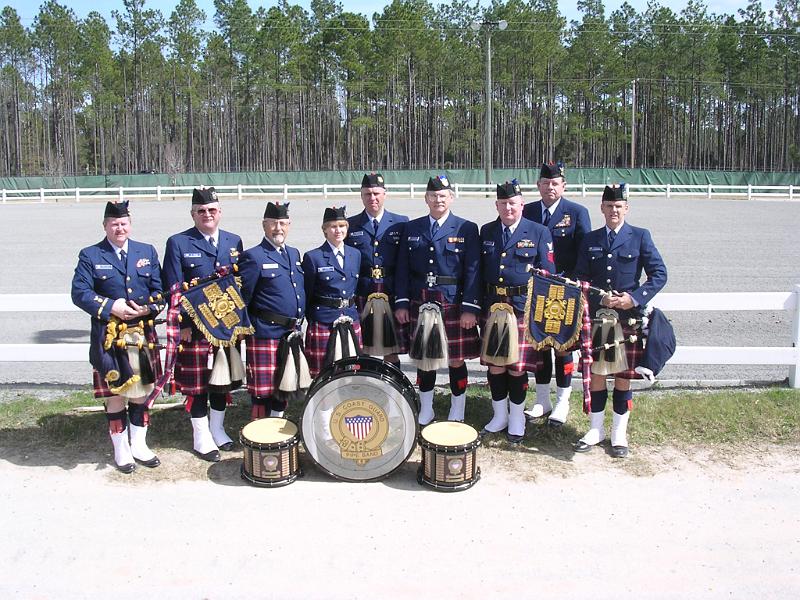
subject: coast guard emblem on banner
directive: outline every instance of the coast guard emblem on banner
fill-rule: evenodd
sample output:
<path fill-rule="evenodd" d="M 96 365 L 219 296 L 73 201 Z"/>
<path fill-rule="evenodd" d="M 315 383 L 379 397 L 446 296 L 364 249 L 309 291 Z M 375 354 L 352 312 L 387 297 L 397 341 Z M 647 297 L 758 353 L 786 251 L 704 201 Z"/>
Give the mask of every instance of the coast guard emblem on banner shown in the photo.
<path fill-rule="evenodd" d="M 232 345 L 239 335 L 247 335 L 255 333 L 245 309 L 245 304 L 239 292 L 241 284 L 231 272 L 222 276 L 192 287 L 185 291 L 181 299 L 182 306 L 197 327 L 203 334 L 211 345 L 224 347 Z"/>
<path fill-rule="evenodd" d="M 579 337 L 585 308 L 580 288 L 561 284 L 539 275 L 534 275 L 528 282 L 528 297 L 525 310 L 526 338 L 537 350 L 551 346 L 557 350 L 567 350 L 573 346 Z"/>

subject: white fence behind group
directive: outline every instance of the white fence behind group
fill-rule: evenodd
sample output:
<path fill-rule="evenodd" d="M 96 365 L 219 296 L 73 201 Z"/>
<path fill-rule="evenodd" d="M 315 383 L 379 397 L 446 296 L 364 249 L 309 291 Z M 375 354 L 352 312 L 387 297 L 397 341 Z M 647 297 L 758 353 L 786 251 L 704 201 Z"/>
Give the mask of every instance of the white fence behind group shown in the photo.
<path fill-rule="evenodd" d="M 36 189 L 0 189 L 0 197 L 3 204 L 18 202 L 46 202 L 94 200 L 121 200 L 133 197 L 152 198 L 156 200 L 190 198 L 194 186 L 155 186 L 155 187 Z M 628 189 L 631 196 L 660 196 L 669 199 L 674 197 L 737 198 L 752 200 L 762 199 L 794 201 L 799 199 L 800 186 L 773 186 L 698 184 L 629 184 Z M 247 185 L 215 185 L 219 196 L 241 198 L 257 195 L 283 198 L 284 202 L 296 197 L 319 196 L 324 199 L 357 195 L 360 186 L 351 184 Z M 455 184 L 456 195 L 460 197 L 494 195 L 495 184 Z M 396 197 L 418 198 L 424 195 L 426 184 L 387 184 L 387 188 Z M 605 183 L 591 184 L 570 185 L 573 194 L 579 194 L 581 198 L 600 194 L 604 188 Z M 523 191 L 535 191 L 535 185 L 522 185 Z"/>
<path fill-rule="evenodd" d="M 658 295 L 652 304 L 669 313 L 681 311 L 788 311 L 791 316 L 791 346 L 781 347 L 683 346 L 679 345 L 668 365 L 785 365 L 789 367 L 789 385 L 793 388 L 800 388 L 800 305 L 800 283 L 788 292 L 692 293 L 663 293 Z M 85 362 L 88 356 L 88 344 L 61 343 L 57 344 L 0 344 L 0 362 Z M 69 294 L 0 294 L 0 312 L 65 312 L 80 311 L 72 303 Z"/>

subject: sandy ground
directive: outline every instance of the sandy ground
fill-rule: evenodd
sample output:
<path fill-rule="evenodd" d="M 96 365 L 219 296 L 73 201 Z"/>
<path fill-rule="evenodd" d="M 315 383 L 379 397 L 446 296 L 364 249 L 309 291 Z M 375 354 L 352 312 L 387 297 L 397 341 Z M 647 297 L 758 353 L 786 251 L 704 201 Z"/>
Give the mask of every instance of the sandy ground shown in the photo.
<path fill-rule="evenodd" d="M 418 453 L 383 482 L 356 484 L 333 481 L 304 459 L 305 477 L 284 488 L 264 489 L 245 485 L 239 477 L 240 452 L 225 453 L 223 461 L 209 467 L 178 448 L 161 451 L 162 467 L 123 476 L 109 466 L 110 456 L 74 457 L 55 447 L 32 455 L 15 455 L 10 448 L 0 448 L 1 500 L 0 597 L 7 598 L 429 598 L 796 598 L 800 592 L 800 526 L 797 508 L 800 501 L 800 465 L 795 447 L 770 447 L 732 453 L 728 450 L 634 449 L 628 461 L 614 461 L 600 448 L 586 455 L 551 456 L 531 448 L 521 452 L 482 447 L 477 454 L 483 477 L 470 490 L 446 495 L 417 485 Z"/>

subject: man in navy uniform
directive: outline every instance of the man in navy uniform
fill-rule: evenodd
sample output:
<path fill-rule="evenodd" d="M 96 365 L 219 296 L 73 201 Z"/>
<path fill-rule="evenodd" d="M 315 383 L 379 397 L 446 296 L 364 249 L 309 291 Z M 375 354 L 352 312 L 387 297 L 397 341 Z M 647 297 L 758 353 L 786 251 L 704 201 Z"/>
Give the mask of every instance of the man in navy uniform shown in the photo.
<path fill-rule="evenodd" d="M 447 337 L 451 402 L 448 420 L 463 421 L 465 412 L 465 396 L 468 377 L 464 360 L 479 357 L 480 347 L 477 326 L 481 295 L 479 271 L 480 249 L 477 225 L 457 216 L 450 211 L 454 198 L 453 187 L 446 176 L 440 175 L 429 179 L 424 197 L 430 214 L 408 222 L 399 248 L 395 285 L 397 297 L 395 303 L 397 320 L 402 325 L 411 322 L 411 331 L 416 327 L 422 303 L 434 302 L 440 305 Z M 418 423 L 424 425 L 434 420 L 433 395 L 437 371 L 417 370 L 421 407 Z"/>
<path fill-rule="evenodd" d="M 610 292 L 599 301 L 595 295 L 590 296 L 592 315 L 601 306 L 617 311 L 621 320 L 640 316 L 640 308 L 647 304 L 667 283 L 667 270 L 648 230 L 627 224 L 625 218 L 628 211 L 627 191 L 624 184 L 605 187 L 600 207 L 605 220 L 605 226 L 586 235 L 581 245 L 575 270 L 575 276 Z M 642 377 L 634 372 L 642 357 L 641 333 L 637 335 L 637 342 L 625 344 L 628 369 L 614 374 L 612 435 L 611 433 L 612 456 L 621 458 L 628 455 L 627 427 L 632 401 L 629 379 Z M 590 429 L 575 445 L 576 452 L 586 452 L 605 439 L 604 414 L 607 399 L 606 374 L 595 374 L 596 361 L 591 378 L 591 398 Z M 629 325 L 623 324 L 622 331 L 626 339 L 635 332 Z M 640 282 L 643 270 L 646 276 L 644 283 Z"/>
<path fill-rule="evenodd" d="M 305 310 L 305 294 L 300 252 L 296 249 L 285 244 L 290 230 L 289 205 L 269 202 L 266 207 L 262 222 L 264 237 L 259 245 L 245 251 L 239 264 L 242 283 L 242 296 L 247 305 L 251 322 L 256 330 L 254 335 L 247 338 L 247 385 L 252 401 L 252 419 L 268 416 L 282 417 L 286 407 L 286 400 L 277 394 L 279 382 L 275 381 L 278 352 L 281 338 L 292 332 L 299 333 Z"/>
<path fill-rule="evenodd" d="M 151 369 L 151 378 L 158 370 L 158 353 L 150 352 L 144 357 L 140 351 L 134 360 L 139 368 L 130 361 L 127 346 L 119 353 L 115 347 L 104 348 L 108 335 L 124 344 L 135 334 L 137 341 L 157 342 L 152 320 L 163 308 L 160 266 L 157 252 L 153 246 L 128 239 L 132 228 L 127 202 L 106 204 L 103 222 L 106 237 L 99 243 L 81 250 L 72 282 L 71 293 L 73 303 L 91 316 L 91 336 L 90 361 L 93 367 L 94 396 L 103 399 L 117 468 L 124 473 L 131 473 L 135 468 L 135 461 L 149 467 L 156 467 L 161 463 L 147 445 L 146 438 L 149 416 L 145 401 L 146 395 L 152 388 L 152 380 L 145 381 L 145 360 Z M 128 419 L 130 419 L 130 441 L 128 435 Z"/>
<path fill-rule="evenodd" d="M 548 228 L 522 217 L 523 203 L 520 185 L 515 180 L 497 186 L 496 207 L 499 217 L 480 229 L 482 271 L 485 290 L 483 307 L 487 326 L 483 328 L 484 351 L 480 361 L 489 367 L 487 377 L 492 398 L 493 418 L 484 428 L 483 432 L 499 432 L 507 428 L 507 439 L 513 443 L 518 443 L 523 439 L 525 431 L 524 407 L 528 385 L 528 372 L 537 372 L 541 367 L 541 354 L 525 338 L 524 314 L 531 268 L 554 270 L 551 235 Z M 517 362 L 511 364 L 506 356 L 488 347 L 491 340 L 498 337 L 492 329 L 504 325 L 493 318 L 508 313 L 506 325 L 516 329 L 518 342 L 514 350 L 519 353 Z"/>
<path fill-rule="evenodd" d="M 165 289 L 169 290 L 175 283 L 187 283 L 196 278 L 205 278 L 211 276 L 217 268 L 236 264 L 243 249 L 242 242 L 239 236 L 218 228 L 223 213 L 214 187 L 193 189 L 190 213 L 194 223 L 193 227 L 170 237 L 167 241 L 164 258 L 163 275 Z M 187 316 L 183 315 L 181 326 L 181 338 L 182 350 L 178 355 L 175 377 L 180 392 L 186 396 L 186 407 L 191 416 L 193 432 L 193 448 L 200 458 L 213 462 L 220 461 L 219 449 L 233 450 L 233 441 L 224 431 L 224 417 L 230 394 L 208 392 L 209 373 L 209 354 L 213 349 Z"/>
<path fill-rule="evenodd" d="M 404 226 L 408 221 L 408 217 L 390 212 L 384 209 L 386 190 L 383 176 L 379 173 L 364 174 L 362 181 L 360 194 L 365 211 L 348 218 L 349 227 L 345 243 L 361 252 L 361 270 L 357 289 L 356 302 L 362 316 L 370 294 L 384 294 L 390 303 L 394 298 L 394 281 L 397 253 Z M 385 332 L 382 340 L 373 340 L 371 344 L 365 339 L 365 351 L 378 350 L 385 360 L 400 368 L 398 354 L 407 353 L 407 327 L 394 322 L 394 344 L 387 343 Z M 362 336 L 366 326 L 362 317 Z M 390 312 L 388 318 L 393 320 L 395 316 Z M 395 350 L 384 354 L 386 349 Z M 372 324 L 374 330 L 377 324 Z"/>
<path fill-rule="evenodd" d="M 542 224 L 549 229 L 554 246 L 556 272 L 568 277 L 573 278 L 578 249 L 583 238 L 591 229 L 591 221 L 586 208 L 563 197 L 566 185 L 563 163 L 551 163 L 542 164 L 537 185 L 541 200 L 527 204 L 523 211 L 523 217 Z M 572 352 L 545 350 L 542 353 L 543 367 L 536 372 L 536 402 L 528 413 L 533 418 L 546 417 L 549 413 L 549 425 L 559 427 L 565 423 L 568 415 L 573 365 Z M 553 370 L 552 354 L 555 354 L 556 396 L 556 404 L 553 409 L 550 399 L 550 386 Z"/>

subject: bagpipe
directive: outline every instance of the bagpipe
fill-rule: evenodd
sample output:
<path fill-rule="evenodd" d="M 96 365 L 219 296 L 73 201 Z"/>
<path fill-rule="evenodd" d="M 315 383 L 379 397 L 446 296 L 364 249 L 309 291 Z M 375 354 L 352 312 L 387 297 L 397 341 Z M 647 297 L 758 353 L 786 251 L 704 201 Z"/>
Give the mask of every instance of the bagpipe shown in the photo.
<path fill-rule="evenodd" d="M 538 349 L 553 347 L 557 350 L 567 351 L 579 346 L 584 396 L 584 411 L 588 410 L 590 399 L 589 387 L 591 374 L 609 375 L 634 368 L 635 372 L 652 383 L 657 375 L 674 352 L 676 343 L 673 329 L 667 317 L 659 309 L 643 306 L 623 313 L 604 307 L 599 308 L 594 316 L 590 315 L 589 293 L 604 297 L 618 293 L 590 285 L 586 282 L 574 280 L 539 269 L 531 268 L 532 275 L 529 280 L 525 314 L 525 332 L 527 340 Z M 635 344 L 642 340 L 644 352 L 637 365 L 628 365 L 625 344 Z"/>
<path fill-rule="evenodd" d="M 166 318 L 166 349 L 163 374 L 156 382 L 147 399 L 148 405 L 152 404 L 168 382 L 172 379 L 177 357 L 182 348 L 180 344 L 181 310 L 191 319 L 193 325 L 210 344 L 209 360 L 211 369 L 208 387 L 209 391 L 224 393 L 241 386 L 244 379 L 245 371 L 237 346 L 241 336 L 251 335 L 255 331 L 250 322 L 245 303 L 241 296 L 241 280 L 236 275 L 237 265 L 220 267 L 208 277 L 194 279 L 189 282 L 177 282 L 170 288 L 170 300 Z"/>

